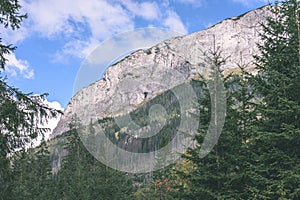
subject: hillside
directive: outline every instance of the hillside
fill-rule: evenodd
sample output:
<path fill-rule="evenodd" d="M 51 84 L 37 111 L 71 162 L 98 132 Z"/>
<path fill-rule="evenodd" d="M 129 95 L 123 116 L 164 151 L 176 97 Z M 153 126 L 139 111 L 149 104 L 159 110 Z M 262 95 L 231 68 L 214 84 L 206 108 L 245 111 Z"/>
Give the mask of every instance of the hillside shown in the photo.
<path fill-rule="evenodd" d="M 146 50 L 139 50 L 129 55 L 119 62 L 109 67 L 104 74 L 104 78 L 79 91 L 70 101 L 52 135 L 52 138 L 68 130 L 68 126 L 72 117 L 76 115 L 80 119 L 82 124 L 86 125 L 93 121 L 116 112 L 128 112 L 134 109 L 145 100 L 145 93 L 147 93 L 147 99 L 153 98 L 157 95 L 186 81 L 205 71 L 208 66 L 205 60 L 205 54 L 215 46 L 223 51 L 222 56 L 228 60 L 222 68 L 226 71 L 236 69 L 238 64 L 244 64 L 249 65 L 249 68 L 253 67 L 251 64 L 253 60 L 252 56 L 258 52 L 256 44 L 261 42 L 258 34 L 261 30 L 260 23 L 263 23 L 268 13 L 267 7 L 263 7 L 258 9 L 248 12 L 240 16 L 227 19 L 205 30 L 188 35 L 169 39 Z"/>

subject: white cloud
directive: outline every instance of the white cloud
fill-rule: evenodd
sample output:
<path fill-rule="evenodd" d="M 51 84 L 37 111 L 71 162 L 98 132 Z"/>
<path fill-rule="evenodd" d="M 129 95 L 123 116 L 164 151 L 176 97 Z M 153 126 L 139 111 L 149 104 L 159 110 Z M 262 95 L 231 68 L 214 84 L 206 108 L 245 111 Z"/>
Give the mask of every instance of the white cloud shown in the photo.
<path fill-rule="evenodd" d="M 57 125 L 61 117 L 61 115 L 60 115 L 56 117 L 58 118 L 53 118 L 48 120 L 48 122 L 44 122 L 44 124 L 40 124 L 39 127 L 42 128 L 47 128 L 51 129 L 49 131 L 44 133 L 44 139 L 47 140 L 48 140 L 54 129 Z M 64 110 L 59 102 L 56 101 L 50 102 L 47 100 L 45 100 L 44 103 L 45 104 L 52 108 L 62 111 Z M 38 136 L 33 142 L 32 148 L 38 146 L 41 142 L 43 138 L 42 136 Z"/>
<path fill-rule="evenodd" d="M 87 1 L 79 0 L 65 0 L 61 1 L 45 0 L 34 0 L 36 1 L 23 2 L 24 11 L 28 13 L 30 22 L 27 24 L 27 29 L 31 30 L 33 34 L 37 33 L 41 36 L 51 39 L 55 39 L 57 37 L 64 37 L 66 42 L 63 46 L 53 57 L 53 62 L 66 62 L 68 54 L 69 55 L 83 58 L 91 52 L 100 42 L 114 34 L 134 29 L 134 23 L 130 14 L 119 4 L 112 4 L 103 0 L 91 0 Z M 139 13 L 141 15 L 148 18 L 155 13 L 154 9 L 155 5 L 145 3 L 137 6 L 137 10 L 150 8 L 149 12 Z"/>
<path fill-rule="evenodd" d="M 33 79 L 34 77 L 34 72 L 32 68 L 29 65 L 28 61 L 19 59 L 17 59 L 15 54 L 10 54 L 6 56 L 7 61 L 6 70 L 7 73 L 14 77 L 22 76 L 24 78 L 29 79 Z"/>
<path fill-rule="evenodd" d="M 6 44 L 16 44 L 18 42 L 23 40 L 29 35 L 28 30 L 26 27 L 22 26 L 16 31 L 9 29 L 7 29 L 3 27 L 0 28 L 1 36 L 1 37 Z"/>
<path fill-rule="evenodd" d="M 131 12 L 135 15 L 142 17 L 147 20 L 152 20 L 159 19 L 160 15 L 161 15 L 160 10 L 156 2 L 144 2 L 140 3 L 134 2 L 130 0 L 124 0 L 120 2 Z"/>
<path fill-rule="evenodd" d="M 40 125 L 41 128 L 48 128 L 51 130 L 45 134 L 45 139 L 48 139 L 49 137 L 49 136 L 57 125 L 61 117 L 61 115 L 59 115 L 55 118 L 49 119 L 48 121 L 43 124 Z M 59 102 L 55 101 L 51 102 L 46 99 L 44 102 L 44 104 L 48 105 L 51 108 L 53 108 L 57 110 L 63 111 L 64 109 Z"/>
<path fill-rule="evenodd" d="M 138 2 L 130 0 L 116 1 L 109 2 L 104 0 L 91 0 L 87 1 L 79 0 L 65 0 L 61 1 L 45 0 L 36 0 L 34 1 L 25 1 L 21 3 L 24 7 L 23 10 L 29 14 L 30 25 L 31 31 L 40 33 L 41 36 L 51 38 L 57 36 L 57 34 L 62 34 L 66 36 L 71 36 L 80 32 L 86 37 L 87 33 L 93 38 L 101 41 L 106 38 L 114 34 L 135 29 L 134 28 L 134 17 L 139 16 L 146 20 L 150 20 L 165 21 L 164 26 L 186 31 L 180 18 L 174 11 L 170 10 L 166 12 L 162 13 L 157 2 Z M 200 2 L 193 0 L 188 0 L 189 3 Z M 77 28 L 81 26 L 86 26 L 83 29 Z M 176 22 L 179 25 L 175 26 Z"/>
<path fill-rule="evenodd" d="M 47 128 L 51 129 L 50 130 L 49 132 L 45 133 L 45 138 L 46 140 L 50 138 L 49 137 L 52 133 L 52 132 L 57 125 L 61 117 L 61 116 L 60 114 L 57 118 L 53 118 L 49 120 L 48 121 L 47 123 L 42 126 L 42 127 Z M 46 103 L 50 108 L 58 109 L 56 110 L 64 111 L 64 109 L 59 102 L 56 101 L 50 102 L 46 100 L 45 104 Z"/>
<path fill-rule="evenodd" d="M 64 44 L 65 45 L 61 48 L 63 49 L 58 50 L 54 56 L 53 54 L 52 61 L 54 63 L 67 63 L 70 56 L 72 56 L 83 59 L 87 57 L 95 48 L 101 44 L 101 42 L 97 39 L 92 37 L 85 40 L 72 40 Z"/>
<path fill-rule="evenodd" d="M 21 0 L 20 3 L 22 6 L 22 13 L 28 13 L 28 17 L 22 25 L 21 30 L 16 31 L 16 35 L 6 31 L 3 35 L 4 41 L 9 41 L 12 43 L 23 40 L 30 36 L 35 37 L 42 37 L 54 41 L 63 39 L 65 43 L 62 48 L 57 50 L 57 53 L 53 57 L 53 62 L 58 62 L 67 63 L 71 56 L 82 58 L 86 57 L 94 48 L 106 39 L 114 35 L 133 30 L 136 25 L 136 17 L 139 17 L 146 21 L 157 26 L 167 28 L 182 33 L 187 33 L 187 29 L 176 12 L 171 9 L 167 4 L 162 5 L 154 1 L 118 0 L 109 1 L 103 0 L 65 0 L 61 1 L 55 0 Z M 187 0 L 190 5 L 200 1 L 192 0 Z"/>
<path fill-rule="evenodd" d="M 102 39 L 113 33 L 115 33 L 133 28 L 133 23 L 128 14 L 120 5 L 112 4 L 102 0 L 91 0 L 87 1 L 79 0 L 65 0 L 61 1 L 45 0 L 37 0 L 29 2 L 24 2 L 24 9 L 29 15 L 29 19 L 31 20 L 31 24 L 35 31 L 47 37 L 51 37 L 56 36 L 56 34 L 72 35 L 77 29 L 76 23 L 80 23 L 81 26 L 84 25 L 88 27 L 93 37 L 101 38 Z"/>
<path fill-rule="evenodd" d="M 64 109 L 59 102 L 55 101 L 51 102 L 48 101 L 46 102 L 50 108 L 52 108 L 63 111 Z"/>
<path fill-rule="evenodd" d="M 176 31 L 180 33 L 185 34 L 188 32 L 186 27 L 184 25 L 180 18 L 177 14 L 176 12 L 169 10 L 167 13 L 167 18 L 164 20 L 163 25 L 168 28 L 174 31 Z"/>
<path fill-rule="evenodd" d="M 56 53 L 53 58 L 53 62 L 66 62 L 69 55 L 81 58 L 85 57 L 105 39 L 110 37 L 115 34 L 133 30 L 135 25 L 134 21 L 134 17 L 138 16 L 149 21 L 157 20 L 159 23 L 163 22 L 162 26 L 181 33 L 188 33 L 180 18 L 174 11 L 169 11 L 162 14 L 156 2 L 144 2 L 138 3 L 132 0 L 120 1 L 120 3 L 109 4 L 108 2 L 96 0 L 91 0 L 80 5 L 81 0 L 64 0 L 62 5 L 60 2 L 48 9 L 50 2 L 50 0 L 38 0 L 26 5 L 31 17 L 34 19 L 32 23 L 36 31 L 41 33 L 42 36 L 51 37 L 58 34 L 71 35 L 77 34 L 76 39 L 72 38 L 64 44 L 63 48 Z M 85 25 L 87 29 L 80 30 L 76 27 Z M 86 32 L 91 33 L 88 37 Z M 47 17 L 55 15 L 53 17 Z"/>

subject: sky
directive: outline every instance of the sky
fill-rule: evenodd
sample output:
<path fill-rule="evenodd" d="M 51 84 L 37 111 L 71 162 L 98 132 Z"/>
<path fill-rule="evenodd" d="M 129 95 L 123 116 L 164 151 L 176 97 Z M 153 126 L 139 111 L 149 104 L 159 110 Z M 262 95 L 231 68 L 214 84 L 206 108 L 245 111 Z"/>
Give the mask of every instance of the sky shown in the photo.
<path fill-rule="evenodd" d="M 23 21 L 20 29 L 13 31 L 9 29 L 1 29 L 0 36 L 5 44 L 13 44 L 18 47 L 14 54 L 7 57 L 8 61 L 6 71 L 8 82 L 27 94 L 31 92 L 34 94 L 49 93 L 48 101 L 55 102 L 56 107 L 66 107 L 73 94 L 74 83 L 81 66 L 94 49 L 114 37 L 120 34 L 139 29 L 153 27 L 166 30 L 170 30 L 183 35 L 197 32 L 225 19 L 240 15 L 246 12 L 267 4 L 268 0 L 166 0 L 156 1 L 146 0 L 144 1 L 132 0 L 25 0 L 19 0 L 22 7 L 21 12 L 28 14 L 28 18 Z"/>

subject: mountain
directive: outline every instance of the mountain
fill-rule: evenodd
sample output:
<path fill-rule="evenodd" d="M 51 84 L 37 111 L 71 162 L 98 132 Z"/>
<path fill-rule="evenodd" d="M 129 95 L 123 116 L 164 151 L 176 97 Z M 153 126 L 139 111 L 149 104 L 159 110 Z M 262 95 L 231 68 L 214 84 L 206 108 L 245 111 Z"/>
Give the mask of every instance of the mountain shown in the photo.
<path fill-rule="evenodd" d="M 225 72 L 237 69 L 238 64 L 243 64 L 247 65 L 249 70 L 253 69 L 253 55 L 258 53 L 257 43 L 260 43 L 259 33 L 261 29 L 260 23 L 265 22 L 265 17 L 269 15 L 267 7 L 262 7 L 239 16 L 224 20 L 209 28 L 186 36 L 171 38 L 148 49 L 139 50 L 129 55 L 107 69 L 102 79 L 81 90 L 71 99 L 51 137 L 55 137 L 63 133 L 68 130 L 68 125 L 74 116 L 80 119 L 82 124 L 86 125 L 100 118 L 119 115 L 132 111 L 147 101 L 168 90 L 193 78 L 198 74 L 205 74 L 209 67 L 205 61 L 207 52 L 215 48 L 220 48 L 222 52 L 222 57 L 227 59 L 223 69 Z"/>

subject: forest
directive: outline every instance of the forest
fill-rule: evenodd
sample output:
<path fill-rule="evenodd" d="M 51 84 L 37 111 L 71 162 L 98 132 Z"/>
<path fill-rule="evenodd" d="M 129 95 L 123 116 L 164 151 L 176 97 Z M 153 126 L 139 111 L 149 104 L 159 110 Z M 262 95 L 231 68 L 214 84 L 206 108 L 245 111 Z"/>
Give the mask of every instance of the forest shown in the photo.
<path fill-rule="evenodd" d="M 42 141 L 41 145 L 32 149 L 24 148 L 47 130 L 38 126 L 39 122 L 53 118 L 62 113 L 43 104 L 47 94 L 37 95 L 27 94 L 8 84 L 5 76 L 0 76 L 0 199 L 112 199 L 241 199 L 300 199 L 300 53 L 300 18 L 299 2 L 295 0 L 283 0 L 269 7 L 273 15 L 267 19 L 267 23 L 261 24 L 263 31 L 260 36 L 263 43 L 257 45 L 261 53 L 254 55 L 255 73 L 250 73 L 245 65 L 237 64 L 238 70 L 224 73 L 221 69 L 222 64 L 227 61 L 222 58 L 222 49 L 216 49 L 206 52 L 213 68 L 212 73 L 207 77 L 199 76 L 189 82 L 198 94 L 199 98 L 196 106 L 201 115 L 197 116 L 201 124 L 197 133 L 193 139 L 197 145 L 189 149 L 175 163 L 156 171 L 145 173 L 127 173 L 110 168 L 93 157 L 83 144 L 77 130 L 82 126 L 76 118 L 69 124 L 70 130 L 49 141 Z M 180 121 L 178 103 L 170 91 L 166 91 L 149 101 L 129 114 L 140 125 L 148 124 L 147 111 L 153 105 L 158 103 L 167 108 L 168 122 L 157 136 L 132 142 L 135 146 L 130 151 L 149 152 L 156 148 L 161 148 L 171 141 Z M 227 107 L 225 123 L 218 141 L 210 153 L 204 157 L 200 156 L 201 145 L 206 135 L 212 113 L 211 96 L 208 83 L 215 78 L 216 72 L 222 74 L 221 78 L 225 88 Z M 21 5 L 16 1 L 5 0 L 0 3 L 1 14 L 0 22 L 3 27 L 18 31 L 22 21 L 28 16 L 19 12 Z M 127 131 L 116 136 L 120 131 L 112 116 L 97 121 L 106 128 L 107 138 L 120 147 L 124 146 Z M 16 46 L 3 44 L 0 39 L 0 58 L 1 66 L 0 73 L 6 70 L 6 56 L 15 50 Z M 66 152 L 59 166 L 54 166 L 52 162 L 58 158 L 53 152 L 59 147 Z M 164 159 L 162 154 L 157 159 Z M 89 124 L 91 130 L 94 124 Z"/>

